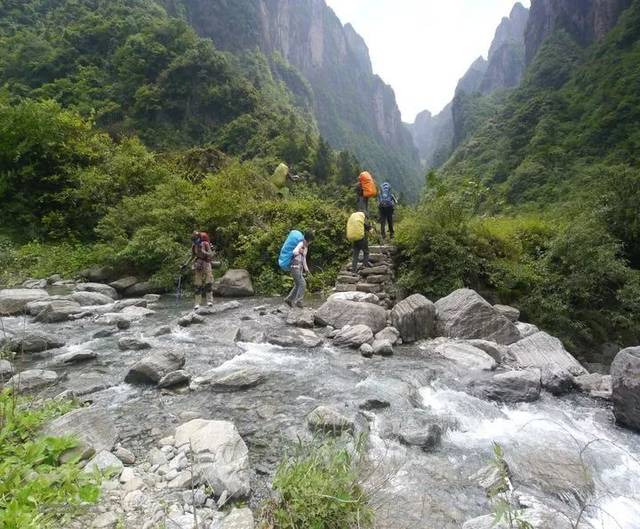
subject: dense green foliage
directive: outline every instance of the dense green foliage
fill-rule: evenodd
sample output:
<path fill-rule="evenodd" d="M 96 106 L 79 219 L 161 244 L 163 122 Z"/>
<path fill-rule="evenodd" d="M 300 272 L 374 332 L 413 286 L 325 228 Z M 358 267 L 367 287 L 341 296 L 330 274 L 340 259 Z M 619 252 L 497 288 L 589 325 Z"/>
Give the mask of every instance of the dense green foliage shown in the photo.
<path fill-rule="evenodd" d="M 263 511 L 261 529 L 365 529 L 373 526 L 373 511 L 368 502 L 368 498 L 360 483 L 360 454 L 352 454 L 348 449 L 339 447 L 335 442 L 313 443 L 308 445 L 301 442 L 292 454 L 279 465 L 273 483 L 273 488 L 279 495 L 279 499 L 267 504 Z"/>
<path fill-rule="evenodd" d="M 27 399 L 14 396 L 9 390 L 0 393 L 0 527 L 4 529 L 55 529 L 76 514 L 82 505 L 97 502 L 99 489 L 94 475 L 83 473 L 75 461 L 62 464 L 58 460 L 64 452 L 76 446 L 76 441 L 68 438 L 40 437 L 37 432 L 43 423 L 72 409 L 72 403 L 48 401 L 38 404 Z"/>

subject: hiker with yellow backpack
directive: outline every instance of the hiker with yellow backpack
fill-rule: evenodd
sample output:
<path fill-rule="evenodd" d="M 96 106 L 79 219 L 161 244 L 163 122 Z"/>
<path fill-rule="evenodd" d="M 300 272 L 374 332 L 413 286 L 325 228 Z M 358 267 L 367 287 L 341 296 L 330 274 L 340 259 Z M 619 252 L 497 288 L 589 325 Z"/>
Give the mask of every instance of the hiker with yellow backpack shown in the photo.
<path fill-rule="evenodd" d="M 372 229 L 367 216 L 363 211 L 358 211 L 350 216 L 347 223 L 347 240 L 352 243 L 353 252 L 351 272 L 356 273 L 358 269 L 358 262 L 361 251 L 363 254 L 363 267 L 372 267 L 369 261 L 368 232 Z"/>
<path fill-rule="evenodd" d="M 360 173 L 358 179 L 358 183 L 356 184 L 357 206 L 358 211 L 363 212 L 368 215 L 369 214 L 368 203 L 370 198 L 375 198 L 378 193 L 376 184 L 371 174 L 367 170 Z"/>

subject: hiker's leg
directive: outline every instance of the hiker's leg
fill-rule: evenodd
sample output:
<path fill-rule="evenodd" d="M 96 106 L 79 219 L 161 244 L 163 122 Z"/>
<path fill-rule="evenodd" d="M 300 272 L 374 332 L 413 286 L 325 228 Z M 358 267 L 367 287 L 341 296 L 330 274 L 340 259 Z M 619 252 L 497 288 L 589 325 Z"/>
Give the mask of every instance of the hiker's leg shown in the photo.
<path fill-rule="evenodd" d="M 205 281 L 204 292 L 205 290 L 207 304 L 213 304 L 213 275 L 211 265 L 209 264 L 205 274 Z"/>
<path fill-rule="evenodd" d="M 383 240 L 385 239 L 386 235 L 385 229 L 386 219 L 386 215 L 385 208 L 380 206 L 379 211 L 379 220 L 381 228 L 381 236 Z"/>
<path fill-rule="evenodd" d="M 369 261 L 368 237 L 366 235 L 365 237 L 362 242 L 363 242 L 362 246 L 363 256 L 363 266 L 371 266 L 371 264 Z"/>
<path fill-rule="evenodd" d="M 194 270 L 194 282 L 195 296 L 194 305 L 198 306 L 202 303 L 202 299 L 204 276 L 203 271 L 199 270 Z"/>
<path fill-rule="evenodd" d="M 295 298 L 295 297 L 297 290 L 297 286 L 295 274 L 293 267 L 291 270 L 291 275 L 294 282 L 294 284 L 288 295 L 286 296 L 284 301 L 287 303 L 292 303 Z"/>
<path fill-rule="evenodd" d="M 395 238 L 394 237 L 394 209 L 393 207 L 388 209 L 388 214 L 387 221 L 389 226 L 389 230 L 391 239 Z"/>
<path fill-rule="evenodd" d="M 353 243 L 352 258 L 352 272 L 355 273 L 357 272 L 358 259 L 360 251 L 359 244 L 359 242 L 355 242 Z"/>
<path fill-rule="evenodd" d="M 296 283 L 297 290 L 296 291 L 295 298 L 292 300 L 294 304 L 301 302 L 304 297 L 305 292 L 306 288 L 306 281 L 304 277 L 302 267 L 300 267 L 295 269 L 294 275 Z"/>

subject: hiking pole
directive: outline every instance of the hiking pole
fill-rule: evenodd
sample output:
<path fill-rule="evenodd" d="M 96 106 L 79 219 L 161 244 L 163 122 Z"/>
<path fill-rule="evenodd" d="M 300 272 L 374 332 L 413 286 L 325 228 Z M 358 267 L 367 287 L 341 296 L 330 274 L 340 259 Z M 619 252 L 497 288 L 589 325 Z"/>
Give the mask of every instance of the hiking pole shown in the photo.
<path fill-rule="evenodd" d="M 182 279 L 182 274 L 181 274 L 178 276 L 177 285 L 176 302 L 179 303 L 181 299 L 182 291 L 181 287 Z"/>

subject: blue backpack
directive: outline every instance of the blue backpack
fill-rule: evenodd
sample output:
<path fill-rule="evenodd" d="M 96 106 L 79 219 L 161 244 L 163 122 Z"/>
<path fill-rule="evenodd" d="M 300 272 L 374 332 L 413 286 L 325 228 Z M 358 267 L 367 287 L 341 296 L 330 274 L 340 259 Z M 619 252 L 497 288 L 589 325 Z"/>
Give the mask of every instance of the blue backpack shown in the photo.
<path fill-rule="evenodd" d="M 393 207 L 394 204 L 392 192 L 390 184 L 388 182 L 384 182 L 381 187 L 379 198 L 379 204 L 384 207 Z"/>
<path fill-rule="evenodd" d="M 281 249 L 278 264 L 283 271 L 290 271 L 293 258 L 293 252 L 299 243 L 303 241 L 304 237 L 303 233 L 297 230 L 292 230 L 289 234 Z"/>

